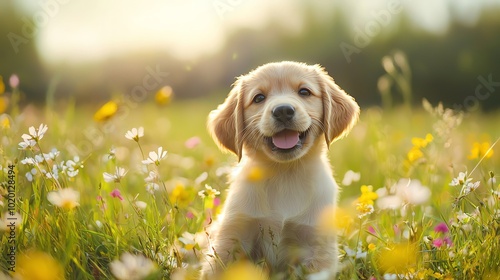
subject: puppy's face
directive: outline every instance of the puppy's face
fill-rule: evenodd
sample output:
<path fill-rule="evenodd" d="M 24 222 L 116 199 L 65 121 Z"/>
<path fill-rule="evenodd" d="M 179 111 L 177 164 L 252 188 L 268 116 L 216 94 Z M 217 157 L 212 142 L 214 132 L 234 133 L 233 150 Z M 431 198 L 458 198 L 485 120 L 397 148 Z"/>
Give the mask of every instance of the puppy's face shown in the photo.
<path fill-rule="evenodd" d="M 298 159 L 307 154 L 320 137 L 324 137 L 327 144 L 348 132 L 358 117 L 359 109 L 355 101 L 338 87 L 322 68 L 316 65 L 310 66 L 301 63 L 287 62 L 266 64 L 238 79 L 225 102 L 210 114 L 208 126 L 210 131 L 221 147 L 229 150 L 241 157 L 244 148 L 250 156 L 253 153 L 263 153 L 271 160 L 277 162 L 288 162 Z"/>
<path fill-rule="evenodd" d="M 323 106 L 321 89 L 317 79 L 317 74 L 303 67 L 285 67 L 277 64 L 259 69 L 246 78 L 243 85 L 245 94 L 242 96 L 243 108 L 244 131 L 242 136 L 244 144 L 249 151 L 256 151 L 265 153 L 270 159 L 279 162 L 285 162 L 300 158 L 307 153 L 316 140 L 322 133 Z"/>

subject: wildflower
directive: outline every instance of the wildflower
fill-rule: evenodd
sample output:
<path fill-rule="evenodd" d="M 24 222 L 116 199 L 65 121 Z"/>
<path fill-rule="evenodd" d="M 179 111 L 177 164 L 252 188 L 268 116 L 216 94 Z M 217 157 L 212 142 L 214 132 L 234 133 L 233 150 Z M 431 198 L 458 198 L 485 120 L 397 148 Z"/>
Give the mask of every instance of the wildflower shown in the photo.
<path fill-rule="evenodd" d="M 29 251 L 18 258 L 14 275 L 14 279 L 26 279 L 49 280 L 61 280 L 65 279 L 64 270 L 61 264 L 51 256 L 47 253 L 36 251 Z"/>
<path fill-rule="evenodd" d="M 153 195 L 155 191 L 158 191 L 160 187 L 157 183 L 147 183 L 146 186 L 146 191 L 151 194 Z"/>
<path fill-rule="evenodd" d="M 12 74 L 9 79 L 9 84 L 12 88 L 16 88 L 18 87 L 20 82 L 19 78 L 16 74 Z"/>
<path fill-rule="evenodd" d="M 361 196 L 358 199 L 358 203 L 368 204 L 369 205 L 373 205 L 374 203 L 374 199 L 375 201 L 378 197 L 377 193 L 373 192 L 373 186 L 369 185 L 364 185 L 360 187 L 361 192 Z"/>
<path fill-rule="evenodd" d="M 458 212 L 456 218 L 457 216 L 457 220 L 461 223 L 467 224 L 470 220 L 470 216 L 466 213 L 465 214 L 462 210 L 458 210 L 460 211 Z"/>
<path fill-rule="evenodd" d="M 115 188 L 110 194 L 112 197 L 117 198 L 121 200 L 123 200 L 123 198 L 119 189 Z"/>
<path fill-rule="evenodd" d="M 462 189 L 462 193 L 464 196 L 469 194 L 470 192 L 474 191 L 479 187 L 480 183 L 478 180 L 477 182 L 473 183 L 472 182 L 468 182 Z"/>
<path fill-rule="evenodd" d="M 76 156 L 72 159 L 74 160 L 69 160 L 65 162 L 62 162 L 61 165 L 62 172 L 67 174 L 70 178 L 76 177 L 78 175 L 79 171 L 80 168 L 84 168 L 82 164 L 79 164 L 79 160 L 80 160 L 78 156 Z"/>
<path fill-rule="evenodd" d="M 353 257 L 356 259 L 361 259 L 366 258 L 367 254 L 367 252 L 364 252 L 362 249 L 362 244 L 360 241 L 359 243 L 356 250 L 356 251 L 349 248 L 350 247 L 344 246 L 344 251 L 345 251 L 347 256 L 352 257 Z"/>
<path fill-rule="evenodd" d="M 144 179 L 146 181 L 144 182 L 150 183 L 148 182 L 153 182 L 157 181 L 159 176 L 157 172 L 155 171 L 150 171 L 148 175 L 149 176 Z"/>
<path fill-rule="evenodd" d="M 193 197 L 191 191 L 187 190 L 183 183 L 177 182 L 173 190 L 169 195 L 169 199 L 171 203 L 173 203 L 177 204 L 181 208 L 185 207 L 191 203 Z"/>
<path fill-rule="evenodd" d="M 31 157 L 26 157 L 25 159 L 21 160 L 21 163 L 25 165 L 34 165 L 39 163 L 33 158 Z"/>
<path fill-rule="evenodd" d="M 255 182 L 260 181 L 262 180 L 264 176 L 264 172 L 262 168 L 255 166 L 249 169 L 247 176 L 248 180 Z"/>
<path fill-rule="evenodd" d="M 381 271 L 385 273 L 403 273 L 416 266 L 417 258 L 417 250 L 415 246 L 411 244 L 402 244 L 393 245 L 379 252 L 376 257 L 376 260 Z"/>
<path fill-rule="evenodd" d="M 423 154 L 419 147 L 412 147 L 408 153 L 407 152 L 407 157 L 410 162 L 410 163 L 414 162 L 420 158 L 423 157 Z"/>
<path fill-rule="evenodd" d="M 182 242 L 184 245 L 184 249 L 189 251 L 194 249 L 197 244 L 195 239 L 195 235 L 188 232 L 184 232 L 181 237 L 178 238 L 180 242 Z"/>
<path fill-rule="evenodd" d="M 382 209 L 397 209 L 401 207 L 405 204 L 418 205 L 422 204 L 428 201 L 431 195 L 430 189 L 422 185 L 419 180 L 405 179 L 401 179 L 391 188 L 395 194 L 381 197 L 377 202 L 377 206 Z"/>
<path fill-rule="evenodd" d="M 208 173 L 206 172 L 204 172 L 198 176 L 195 180 L 195 185 L 199 185 L 203 182 L 208 178 Z"/>
<path fill-rule="evenodd" d="M 190 138 L 189 138 L 184 144 L 186 148 L 191 149 L 195 148 L 197 146 L 201 143 L 201 139 L 199 137 L 195 136 Z"/>
<path fill-rule="evenodd" d="M 74 208 L 79 205 L 80 193 L 76 191 L 71 188 L 65 188 L 57 191 L 50 192 L 47 194 L 47 198 L 51 204 L 62 208 L 68 210 L 70 210 Z"/>
<path fill-rule="evenodd" d="M 31 140 L 32 140 L 37 142 L 42 139 L 44 135 L 47 131 L 48 130 L 48 126 L 42 123 L 37 130 L 32 125 L 29 129 L 29 134 L 24 134 L 20 137 L 22 137 L 25 143 L 26 142 L 32 143 L 28 141 Z"/>
<path fill-rule="evenodd" d="M 429 134 L 426 134 L 425 138 L 421 138 L 415 137 L 411 139 L 411 141 L 414 146 L 415 147 L 420 148 L 424 148 L 430 143 L 433 141 L 433 137 L 432 134 L 428 133 Z"/>
<path fill-rule="evenodd" d="M 0 113 L 1 113 L 5 112 L 8 107 L 9 99 L 8 101 L 7 97 L 0 96 Z"/>
<path fill-rule="evenodd" d="M 29 172 L 28 171 L 25 175 L 28 181 L 31 182 L 32 182 L 34 177 L 33 176 L 37 174 L 37 172 L 36 168 L 31 169 Z"/>
<path fill-rule="evenodd" d="M 351 170 L 348 170 L 345 174 L 343 179 L 342 181 L 342 185 L 347 186 L 351 185 L 353 183 L 351 182 L 356 182 L 360 180 L 360 175 L 359 171 L 358 173 Z"/>
<path fill-rule="evenodd" d="M 167 153 L 167 151 L 163 151 L 163 147 L 159 147 L 157 152 L 152 151 L 149 153 L 149 157 L 145 160 L 142 161 L 142 163 L 147 165 L 152 164 L 154 164 L 158 166 L 160 164 L 160 160 L 164 159 L 166 157 Z"/>
<path fill-rule="evenodd" d="M 371 242 L 368 246 L 368 250 L 372 252 L 375 251 L 376 247 L 376 245 L 372 243 Z"/>
<path fill-rule="evenodd" d="M 120 167 L 116 167 L 115 169 L 115 173 L 113 174 L 112 174 L 105 172 L 103 173 L 103 177 L 105 181 L 106 182 L 111 183 L 109 182 L 114 182 L 119 183 L 121 180 L 125 175 L 127 173 L 125 169 Z"/>
<path fill-rule="evenodd" d="M 128 139 L 133 140 L 137 142 L 140 140 L 138 139 L 144 136 L 144 128 L 142 127 L 137 128 L 133 128 L 130 130 L 126 132 L 125 137 Z"/>
<path fill-rule="evenodd" d="M 217 197 L 220 193 L 218 190 L 214 189 L 210 186 L 206 184 L 205 185 L 205 190 L 202 190 L 198 192 L 198 195 L 202 198 L 208 197 L 209 198 L 215 198 L 216 195 Z"/>
<path fill-rule="evenodd" d="M 44 159 L 48 161 L 53 161 L 59 156 L 60 152 L 55 148 L 54 148 L 47 154 L 43 154 Z"/>
<path fill-rule="evenodd" d="M 171 101 L 173 96 L 173 92 L 172 87 L 168 86 L 164 86 L 157 91 L 155 95 L 155 100 L 157 104 L 162 105 L 168 105 Z"/>
<path fill-rule="evenodd" d="M 4 114 L 0 116 L 0 127 L 5 129 L 9 129 L 10 128 L 10 124 L 11 122 L 9 116 L 5 114 Z M 1 109 L 0 112 L 2 111 Z"/>
<path fill-rule="evenodd" d="M 0 95 L 4 93 L 5 91 L 5 85 L 3 81 L 3 78 L 0 74 Z"/>
<path fill-rule="evenodd" d="M 445 224 L 447 223 L 442 222 L 438 224 L 434 229 L 435 232 L 438 233 L 443 233 L 443 234 L 448 232 L 449 230 L 447 225 Z"/>
<path fill-rule="evenodd" d="M 47 172 L 44 170 L 42 170 L 42 172 L 46 177 L 48 179 L 53 179 L 58 180 L 59 178 L 59 170 L 57 165 L 53 165 L 52 171 Z"/>
<path fill-rule="evenodd" d="M 362 218 L 373 213 L 374 212 L 374 208 L 373 205 L 366 204 L 360 203 L 358 203 L 356 207 L 356 209 L 359 213 L 358 218 Z"/>
<path fill-rule="evenodd" d="M 235 263 L 228 267 L 228 269 L 222 274 L 221 280 L 232 280 L 236 279 L 243 280 L 263 280 L 267 279 L 263 271 L 253 264 L 247 261 L 239 261 Z"/>
<path fill-rule="evenodd" d="M 129 253 L 125 253 L 121 255 L 120 260 L 115 260 L 110 263 L 110 269 L 112 273 L 117 279 L 122 280 L 135 280 L 144 279 L 153 273 L 156 269 L 155 264 L 149 259 L 141 255 L 133 255 Z"/>
<path fill-rule="evenodd" d="M 195 218 L 195 216 L 193 212 L 189 211 L 186 213 L 186 217 L 187 219 L 191 219 Z"/>
<path fill-rule="evenodd" d="M 136 205 L 138 209 L 143 210 L 147 207 L 147 203 L 143 201 L 136 201 L 135 204 Z"/>
<path fill-rule="evenodd" d="M 449 237 L 446 237 L 442 238 L 437 238 L 432 241 L 433 246 L 437 248 L 439 248 L 446 244 L 448 246 L 452 246 L 452 242 L 450 238 Z"/>
<path fill-rule="evenodd" d="M 463 185 L 473 180 L 471 178 L 467 178 L 467 173 L 465 172 L 460 172 L 457 178 L 453 178 L 451 183 L 448 185 L 453 186 Z"/>
<path fill-rule="evenodd" d="M 489 142 L 484 142 L 480 143 L 478 142 L 474 142 L 471 150 L 469 155 L 466 157 L 470 160 L 471 160 L 484 157 L 485 158 L 490 158 L 493 154 L 493 150 Z"/>
<path fill-rule="evenodd" d="M 118 110 L 118 105 L 115 101 L 110 101 L 106 103 L 94 114 L 94 120 L 97 121 L 105 121 L 109 119 L 115 115 Z"/>

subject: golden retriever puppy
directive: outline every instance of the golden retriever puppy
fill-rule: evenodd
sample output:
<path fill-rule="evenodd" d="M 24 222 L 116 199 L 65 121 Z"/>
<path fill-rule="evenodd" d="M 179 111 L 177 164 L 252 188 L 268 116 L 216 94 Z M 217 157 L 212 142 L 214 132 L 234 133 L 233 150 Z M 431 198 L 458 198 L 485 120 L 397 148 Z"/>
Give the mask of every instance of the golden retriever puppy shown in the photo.
<path fill-rule="evenodd" d="M 279 62 L 266 64 L 237 79 L 225 102 L 209 114 L 208 129 L 219 146 L 236 154 L 240 161 L 231 182 L 227 198 L 221 214 L 210 228 L 209 251 L 202 269 L 202 279 L 214 279 L 231 262 L 242 256 L 260 264 L 271 273 L 293 273 L 295 268 L 301 267 L 310 272 L 327 271 L 334 276 L 338 262 L 336 238 L 334 234 L 320 230 L 318 218 L 324 209 L 334 209 L 337 198 L 337 185 L 334 180 L 326 151 L 331 142 L 347 134 L 358 118 L 359 108 L 355 100 L 340 88 L 321 66 L 292 62 Z"/>

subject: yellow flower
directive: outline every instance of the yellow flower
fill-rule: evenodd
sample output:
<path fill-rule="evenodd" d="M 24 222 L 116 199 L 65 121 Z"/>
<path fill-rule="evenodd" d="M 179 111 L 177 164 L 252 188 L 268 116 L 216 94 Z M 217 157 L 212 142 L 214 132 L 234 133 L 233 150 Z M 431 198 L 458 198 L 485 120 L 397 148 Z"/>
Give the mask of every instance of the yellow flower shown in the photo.
<path fill-rule="evenodd" d="M 360 189 L 361 191 L 361 195 L 358 199 L 358 203 L 370 205 L 373 205 L 374 203 L 374 199 L 375 201 L 378 197 L 377 193 L 373 192 L 373 186 L 369 185 L 362 185 Z"/>
<path fill-rule="evenodd" d="M 157 91 L 155 95 L 155 100 L 157 104 L 162 105 L 166 105 L 170 104 L 171 101 L 173 96 L 173 91 L 171 87 L 169 86 L 164 86 Z"/>
<path fill-rule="evenodd" d="M 427 146 L 427 144 L 428 144 L 433 141 L 433 136 L 429 133 L 428 133 L 425 138 L 421 138 L 415 137 L 411 140 L 413 145 L 418 148 L 423 148 Z"/>
<path fill-rule="evenodd" d="M 0 95 L 4 93 L 5 91 L 5 85 L 3 81 L 3 78 L 0 74 Z"/>
<path fill-rule="evenodd" d="M 408 153 L 407 156 L 410 163 L 412 163 L 418 159 L 424 156 L 421 150 L 417 147 L 413 147 Z"/>
<path fill-rule="evenodd" d="M 0 117 L 0 127 L 7 129 L 11 128 L 10 127 L 10 120 L 8 116 L 7 115 L 3 115 L 1 116 Z M 1 109 L 0 111 L 1 113 Z"/>
<path fill-rule="evenodd" d="M 493 154 L 493 149 L 489 150 L 491 146 L 489 142 L 485 142 L 481 143 L 477 142 L 474 142 L 471 150 L 470 153 L 467 158 L 470 160 L 484 157 L 486 158 L 490 158 Z"/>
<path fill-rule="evenodd" d="M 318 221 L 319 229 L 323 234 L 327 234 L 336 233 L 340 235 L 348 235 L 354 228 L 354 219 L 356 215 L 353 209 L 336 208 L 332 207 L 326 207 L 320 214 Z"/>
<path fill-rule="evenodd" d="M 376 261 L 378 265 L 379 270 L 383 273 L 405 273 L 410 269 L 416 267 L 417 259 L 417 250 L 415 246 L 409 243 L 405 244 L 396 244 L 379 252 L 376 257 Z"/>
<path fill-rule="evenodd" d="M 110 101 L 106 103 L 94 114 L 94 120 L 97 121 L 105 121 L 109 119 L 115 115 L 118 110 L 118 105 L 115 101 Z"/>
<path fill-rule="evenodd" d="M 257 182 L 262 180 L 264 176 L 264 172 L 262 168 L 255 166 L 253 167 L 251 167 L 247 174 L 247 179 L 254 182 Z"/>
<path fill-rule="evenodd" d="M 169 198 L 170 202 L 177 205 L 182 208 L 187 207 L 189 204 L 193 199 L 193 193 L 188 190 L 181 182 L 177 182 L 173 191 L 170 193 Z"/>
<path fill-rule="evenodd" d="M 368 246 L 368 250 L 370 251 L 374 251 L 376 249 L 376 245 L 372 243 L 371 242 Z"/>
<path fill-rule="evenodd" d="M 241 280 L 263 280 L 267 279 L 267 278 L 262 270 L 251 263 L 247 261 L 240 261 L 233 264 L 226 270 L 222 276 L 221 280 L 232 280 L 236 279 Z"/>
<path fill-rule="evenodd" d="M 5 97 L 0 97 L 0 114 L 6 111 L 6 110 L 8 106 L 8 99 Z"/>
<path fill-rule="evenodd" d="M 16 271 L 14 274 L 14 279 L 44 280 L 53 280 L 64 279 L 64 271 L 61 265 L 53 258 L 48 254 L 42 252 L 32 251 L 25 254 L 22 254 L 19 258 L 16 267 Z"/>

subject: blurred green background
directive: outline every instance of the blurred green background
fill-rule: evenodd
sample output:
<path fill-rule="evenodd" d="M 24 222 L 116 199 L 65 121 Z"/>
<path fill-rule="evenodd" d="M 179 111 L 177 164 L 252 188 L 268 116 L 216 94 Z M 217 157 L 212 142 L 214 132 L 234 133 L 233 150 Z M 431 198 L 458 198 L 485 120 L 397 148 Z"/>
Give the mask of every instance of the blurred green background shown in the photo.
<path fill-rule="evenodd" d="M 357 99 L 362 106 L 379 105 L 382 101 L 378 87 L 380 77 L 386 73 L 381 63 L 383 57 L 399 50 L 406 55 L 410 68 L 412 96 L 412 103 L 420 103 L 424 96 L 433 103 L 440 101 L 453 109 L 488 110 L 499 108 L 500 97 L 500 1 L 489 0 L 473 1 L 464 0 L 414 1 L 380 0 L 334 1 L 280 0 L 276 1 L 252 0 L 150 0 L 146 1 L 58 0 L 1 0 L 0 5 L 0 72 L 6 83 L 13 72 L 19 76 L 23 93 L 22 103 L 44 103 L 47 99 L 47 92 L 51 92 L 50 99 L 59 102 L 74 100 L 80 105 L 105 101 L 115 94 L 134 96 L 136 102 L 151 98 L 161 86 L 171 85 L 177 99 L 201 97 L 218 100 L 227 93 L 234 78 L 264 63 L 272 61 L 291 60 L 322 64 L 343 88 Z M 397 92 L 398 86 L 389 84 L 389 90 Z M 402 98 L 395 98 L 394 103 L 401 102 Z"/>

